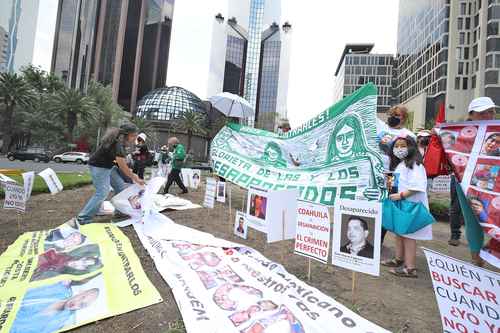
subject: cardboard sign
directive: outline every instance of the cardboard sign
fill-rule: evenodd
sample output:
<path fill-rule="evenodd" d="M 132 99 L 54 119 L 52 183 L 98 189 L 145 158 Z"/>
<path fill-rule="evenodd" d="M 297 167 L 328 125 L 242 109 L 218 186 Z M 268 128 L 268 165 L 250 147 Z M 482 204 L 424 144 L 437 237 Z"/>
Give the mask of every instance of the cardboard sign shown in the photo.
<path fill-rule="evenodd" d="M 439 308 L 444 332 L 456 333 L 468 332 L 472 333 L 481 332 L 499 332 L 500 309 L 499 305 L 500 293 L 500 274 L 480 268 L 469 263 L 449 257 L 437 252 L 423 248 L 426 256 L 436 298 Z"/>
<path fill-rule="evenodd" d="M 326 264 L 328 260 L 330 241 L 330 219 L 328 207 L 318 204 L 311 203 L 303 201 L 298 201 L 297 206 L 297 221 L 295 241 L 295 254 L 296 254 L 312 258 Z"/>
<path fill-rule="evenodd" d="M 63 186 L 59 179 L 57 175 L 51 168 L 47 168 L 39 173 L 39 176 L 43 178 L 47 185 L 52 195 L 54 195 L 62 191 L 63 190 Z"/>
<path fill-rule="evenodd" d="M 196 169 L 192 169 L 192 170 L 191 186 L 193 189 L 197 189 L 201 181 L 201 170 Z"/>
<path fill-rule="evenodd" d="M 186 187 L 192 188 L 191 179 L 192 181 L 192 171 L 194 170 L 187 168 L 182 168 L 181 171 L 181 177 L 183 182 Z"/>
<path fill-rule="evenodd" d="M 214 205 L 216 193 L 217 181 L 213 178 L 207 178 L 206 190 L 204 199 L 203 206 L 207 208 L 214 208 Z"/>
<path fill-rule="evenodd" d="M 448 175 L 445 175 L 436 177 L 432 180 L 430 191 L 436 193 L 450 193 L 450 189 L 451 177 Z"/>
<path fill-rule="evenodd" d="M 0 185 L 3 185 L 5 183 L 18 183 L 15 180 L 5 175 L 0 173 Z"/>
<path fill-rule="evenodd" d="M 35 176 L 35 172 L 31 171 L 31 172 L 22 173 L 23 180 L 24 186 L 25 197 L 25 201 L 28 201 L 31 195 L 32 189 L 34 184 Z"/>
<path fill-rule="evenodd" d="M 4 209 L 14 209 L 20 212 L 25 212 L 25 196 L 24 187 L 20 185 L 13 183 L 5 183 L 4 187 L 5 193 L 4 205 Z"/>
<path fill-rule="evenodd" d="M 267 210 L 267 243 L 291 239 L 295 238 L 296 231 L 297 211 L 297 200 L 299 196 L 299 191 L 295 189 L 290 190 L 274 191 L 269 192 L 269 200 Z"/>
<path fill-rule="evenodd" d="M 244 212 L 238 211 L 236 213 L 234 225 L 234 233 L 235 235 L 244 239 L 247 239 L 247 234 L 248 228 L 246 216 Z"/>
<path fill-rule="evenodd" d="M 220 181 L 218 181 L 217 184 L 217 193 L 216 198 L 217 202 L 225 203 L 226 195 L 226 182 Z"/>
<path fill-rule="evenodd" d="M 248 192 L 247 201 L 247 217 L 250 227 L 262 232 L 267 233 L 267 227 L 266 223 L 268 204 L 268 191 L 255 188 L 251 188 Z"/>
<path fill-rule="evenodd" d="M 332 248 L 333 252 L 332 260 L 334 265 L 356 271 L 376 276 L 379 276 L 380 264 L 380 236 L 381 230 L 382 208 L 381 204 L 377 202 L 358 201 L 348 200 L 337 200 L 334 210 L 333 244 Z"/>

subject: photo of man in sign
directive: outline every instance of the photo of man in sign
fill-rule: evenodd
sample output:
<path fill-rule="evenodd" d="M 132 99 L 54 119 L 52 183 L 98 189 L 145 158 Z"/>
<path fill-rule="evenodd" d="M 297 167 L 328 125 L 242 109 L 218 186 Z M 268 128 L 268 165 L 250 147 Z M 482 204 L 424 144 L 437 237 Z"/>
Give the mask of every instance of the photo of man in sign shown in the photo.
<path fill-rule="evenodd" d="M 374 253 L 374 248 L 370 240 L 373 236 L 369 229 L 368 218 L 356 216 L 343 216 L 342 221 L 342 229 L 344 232 L 342 239 L 347 239 L 343 246 L 341 246 L 340 251 L 347 254 L 364 257 L 369 259 L 373 259 Z M 373 226 L 373 220 L 371 224 Z"/>

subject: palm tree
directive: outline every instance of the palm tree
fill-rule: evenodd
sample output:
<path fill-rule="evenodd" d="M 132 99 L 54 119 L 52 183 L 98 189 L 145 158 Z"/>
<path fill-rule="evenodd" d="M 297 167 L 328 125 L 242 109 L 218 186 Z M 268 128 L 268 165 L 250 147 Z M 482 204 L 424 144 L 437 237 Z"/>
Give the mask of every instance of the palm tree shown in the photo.
<path fill-rule="evenodd" d="M 66 125 L 67 135 L 68 140 L 72 143 L 73 141 L 73 132 L 78 123 L 79 119 L 85 121 L 96 117 L 97 109 L 96 105 L 93 99 L 80 93 L 79 91 L 74 89 L 65 88 L 55 93 L 49 106 L 50 110 L 62 116 Z"/>
<path fill-rule="evenodd" d="M 176 130 L 185 132 L 188 135 L 187 152 L 189 152 L 191 147 L 192 136 L 196 134 L 205 135 L 208 131 L 205 126 L 206 120 L 206 116 L 200 113 L 190 110 L 186 110 L 188 111 L 183 112 L 180 118 L 176 119 L 174 123 L 174 126 Z"/>
<path fill-rule="evenodd" d="M 18 106 L 25 108 L 28 108 L 36 102 L 37 98 L 30 85 L 21 77 L 16 74 L 6 73 L 0 73 L 0 99 L 4 106 L 2 113 L 3 122 L 2 120 L 3 140 L 2 153 L 6 153 L 10 147 L 14 130 L 14 125 L 13 120 L 15 111 Z"/>

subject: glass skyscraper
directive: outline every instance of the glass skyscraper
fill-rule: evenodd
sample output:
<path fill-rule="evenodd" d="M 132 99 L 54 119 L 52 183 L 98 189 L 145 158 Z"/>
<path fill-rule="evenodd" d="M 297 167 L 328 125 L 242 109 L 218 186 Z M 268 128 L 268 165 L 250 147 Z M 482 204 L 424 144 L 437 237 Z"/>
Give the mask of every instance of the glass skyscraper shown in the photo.
<path fill-rule="evenodd" d="M 60 0 L 59 4 L 51 71 L 63 78 L 68 86 L 85 91 L 90 80 L 95 80 L 107 85 L 111 85 L 114 99 L 126 109 L 134 112 L 137 100 L 153 89 L 165 86 L 170 36 L 173 16 L 174 0 L 149 0 L 143 1 L 121 0 Z"/>

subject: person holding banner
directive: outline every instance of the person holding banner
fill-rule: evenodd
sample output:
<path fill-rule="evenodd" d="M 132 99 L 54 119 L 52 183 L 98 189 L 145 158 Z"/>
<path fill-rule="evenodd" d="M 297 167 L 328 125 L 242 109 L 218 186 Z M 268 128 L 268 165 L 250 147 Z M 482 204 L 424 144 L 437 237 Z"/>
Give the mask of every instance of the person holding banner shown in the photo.
<path fill-rule="evenodd" d="M 125 124 L 118 128 L 110 128 L 103 137 L 101 144 L 96 151 L 91 155 L 88 163 L 92 179 L 93 184 L 96 190 L 94 194 L 89 200 L 76 218 L 77 222 L 81 225 L 91 223 L 94 216 L 97 214 L 102 203 L 107 197 L 110 191 L 110 185 L 116 195 L 125 189 L 125 182 L 118 172 L 118 168 L 121 171 L 135 183 L 140 185 L 144 185 L 144 181 L 134 174 L 127 164 L 126 157 L 125 146 L 135 143 L 137 135 L 137 127 L 132 124 Z"/>
<path fill-rule="evenodd" d="M 397 187 L 397 193 L 393 193 L 389 197 L 392 201 L 403 200 L 422 203 L 428 210 L 427 185 L 427 178 L 423 162 L 415 142 L 410 136 L 396 138 L 392 145 L 391 156 L 391 169 L 394 169 L 394 182 L 393 187 Z M 432 225 L 430 224 L 413 233 L 402 235 L 396 235 L 396 246 L 395 257 L 389 260 L 382 262 L 382 265 L 392 267 L 390 273 L 402 277 L 417 278 L 416 261 L 416 240 L 432 240 Z"/>
<path fill-rule="evenodd" d="M 183 194 L 188 193 L 188 191 L 183 182 L 180 176 L 181 171 L 186 155 L 184 146 L 182 145 L 176 137 L 171 137 L 168 140 L 169 149 L 170 147 L 173 151 L 172 160 L 172 169 L 168 176 L 167 183 L 165 187 L 164 194 L 168 194 L 170 187 L 174 181 L 181 189 Z"/>

